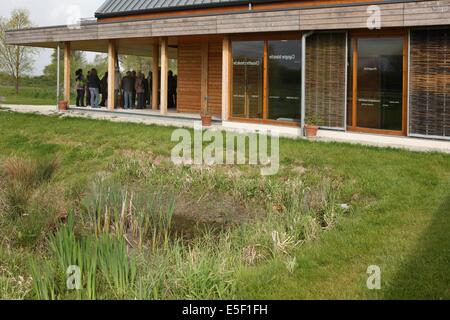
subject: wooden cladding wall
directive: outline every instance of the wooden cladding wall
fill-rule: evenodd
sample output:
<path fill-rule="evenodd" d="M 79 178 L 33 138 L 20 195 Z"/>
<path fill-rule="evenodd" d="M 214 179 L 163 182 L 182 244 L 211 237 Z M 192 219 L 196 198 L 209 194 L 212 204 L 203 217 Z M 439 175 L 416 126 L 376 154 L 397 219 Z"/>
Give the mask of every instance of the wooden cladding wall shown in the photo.
<path fill-rule="evenodd" d="M 177 111 L 182 112 L 199 113 L 201 109 L 201 43 L 180 43 L 178 49 L 178 73 L 177 96 Z"/>
<path fill-rule="evenodd" d="M 182 112 L 197 113 L 201 113 L 201 101 L 202 103 L 201 88 L 202 79 L 201 42 L 190 43 L 180 43 L 178 49 L 178 66 L 177 111 Z M 209 41 L 208 52 L 208 84 L 209 110 L 215 116 L 221 117 L 222 111 L 222 41 L 215 41 Z"/>
<path fill-rule="evenodd" d="M 307 38 L 306 49 L 306 79 L 305 83 L 306 89 L 306 118 L 313 116 L 320 118 L 323 122 L 323 126 L 330 127 L 341 128 L 345 128 L 345 99 L 346 41 L 346 34 L 342 32 L 336 33 L 317 33 L 312 35 Z"/>
<path fill-rule="evenodd" d="M 450 137 L 450 28 L 444 29 L 431 29 L 411 30 L 410 57 L 410 97 L 409 116 L 410 134 L 414 134 Z"/>
<path fill-rule="evenodd" d="M 209 109 L 214 116 L 221 117 L 222 113 L 222 41 L 218 42 L 209 42 L 208 63 L 208 101 Z"/>

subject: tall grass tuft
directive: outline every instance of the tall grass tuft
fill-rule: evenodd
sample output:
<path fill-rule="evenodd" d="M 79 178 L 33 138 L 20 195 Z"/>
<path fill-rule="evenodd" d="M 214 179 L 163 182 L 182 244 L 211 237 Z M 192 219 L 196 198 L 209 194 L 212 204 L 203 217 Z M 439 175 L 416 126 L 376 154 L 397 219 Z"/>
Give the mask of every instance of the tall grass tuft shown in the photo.
<path fill-rule="evenodd" d="M 136 262 L 134 257 L 132 254 L 128 255 L 126 244 L 123 238 L 118 238 L 111 235 L 103 235 L 97 240 L 98 265 L 102 275 L 109 285 L 110 289 L 114 291 L 117 298 L 125 298 L 129 289 L 134 287 L 136 276 Z"/>
<path fill-rule="evenodd" d="M 72 265 L 76 265 L 79 259 L 80 249 L 79 245 L 75 238 L 74 229 L 74 215 L 69 213 L 67 224 L 62 226 L 55 234 L 50 236 L 49 241 L 49 245 L 57 261 L 58 265 L 64 274 L 68 267 Z"/>
<path fill-rule="evenodd" d="M 45 158 L 41 159 L 35 159 L 12 157 L 4 161 L 2 165 L 0 175 L 3 181 L 0 191 L 5 203 L 5 209 L 11 217 L 16 218 L 22 216 L 27 212 L 28 206 L 37 188 L 52 178 L 59 165 L 59 161 L 56 159 Z"/>
<path fill-rule="evenodd" d="M 54 300 L 58 299 L 58 293 L 57 284 L 55 280 L 55 274 L 53 273 L 53 269 L 47 266 L 41 267 L 35 259 L 31 259 L 30 264 L 30 268 L 33 281 L 33 290 L 35 295 L 37 299 L 42 300 Z"/>
<path fill-rule="evenodd" d="M 129 187 L 123 187 L 118 184 L 107 181 L 97 181 L 93 186 L 92 190 L 83 200 L 83 209 L 86 213 L 87 219 L 85 223 L 93 229 L 97 237 L 103 234 L 112 234 L 118 237 L 125 237 L 130 245 L 141 248 L 146 241 L 150 239 L 154 240 L 155 235 L 158 235 L 158 240 L 161 240 L 159 235 L 167 237 L 171 229 L 176 200 L 174 192 L 167 188 L 159 188 L 155 190 L 151 190 L 146 188 L 134 190 Z"/>
<path fill-rule="evenodd" d="M 27 187 L 31 187 L 35 188 L 45 182 L 50 180 L 59 166 L 59 160 L 56 158 L 46 158 L 34 159 L 13 157 L 4 161 L 2 170 L 10 183 L 17 184 L 21 184 Z"/>
<path fill-rule="evenodd" d="M 81 278 L 83 288 L 79 291 L 77 291 L 78 298 L 83 299 L 96 299 L 96 283 L 97 261 L 97 246 L 94 238 L 88 237 L 81 237 L 80 239 L 76 239 L 74 231 L 74 216 L 71 212 L 68 216 L 67 224 L 62 226 L 55 235 L 50 236 L 49 241 L 49 245 L 57 262 L 60 277 L 64 278 L 67 276 L 66 272 L 69 266 L 79 266 L 82 279 Z"/>

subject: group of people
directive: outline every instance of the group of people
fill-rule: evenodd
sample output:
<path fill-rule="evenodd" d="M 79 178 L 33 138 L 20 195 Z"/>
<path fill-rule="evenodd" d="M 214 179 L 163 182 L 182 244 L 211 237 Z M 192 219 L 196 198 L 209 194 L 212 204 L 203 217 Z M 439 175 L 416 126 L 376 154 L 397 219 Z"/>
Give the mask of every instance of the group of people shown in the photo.
<path fill-rule="evenodd" d="M 144 109 L 151 105 L 152 101 L 152 83 L 153 75 L 150 70 L 147 79 L 142 72 L 128 71 L 123 77 L 119 70 L 116 70 L 114 89 L 115 99 L 115 108 L 132 109 Z M 89 106 L 97 108 L 106 106 L 108 98 L 108 72 L 100 79 L 96 69 L 91 69 L 85 77 L 81 68 L 75 72 L 76 92 L 76 106 L 84 107 Z M 168 108 L 176 108 L 177 102 L 177 77 L 172 71 L 168 71 Z M 159 78 L 160 72 L 157 73 Z"/>

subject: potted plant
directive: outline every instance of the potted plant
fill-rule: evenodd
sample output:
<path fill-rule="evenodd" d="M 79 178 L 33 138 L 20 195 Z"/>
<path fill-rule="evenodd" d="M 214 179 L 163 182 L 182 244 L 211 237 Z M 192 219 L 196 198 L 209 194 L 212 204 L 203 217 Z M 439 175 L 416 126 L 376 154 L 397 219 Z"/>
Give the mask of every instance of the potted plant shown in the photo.
<path fill-rule="evenodd" d="M 58 102 L 58 108 L 60 111 L 64 111 L 68 110 L 68 102 L 66 101 L 62 101 L 62 100 Z"/>
<path fill-rule="evenodd" d="M 206 127 L 210 127 L 212 124 L 212 117 L 211 113 L 209 109 L 208 101 L 208 97 L 205 97 L 205 101 L 202 108 L 201 116 L 202 126 Z"/>
<path fill-rule="evenodd" d="M 318 130 L 320 126 L 323 122 L 321 118 L 314 114 L 306 118 L 305 125 L 305 136 L 308 137 L 316 137 L 317 135 Z"/>

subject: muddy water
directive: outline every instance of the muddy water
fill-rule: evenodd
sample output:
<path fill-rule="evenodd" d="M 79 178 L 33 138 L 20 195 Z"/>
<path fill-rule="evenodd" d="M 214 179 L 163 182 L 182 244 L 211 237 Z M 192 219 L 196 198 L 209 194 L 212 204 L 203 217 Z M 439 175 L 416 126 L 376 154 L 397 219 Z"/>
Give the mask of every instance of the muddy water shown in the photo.
<path fill-rule="evenodd" d="M 190 217 L 179 215 L 174 215 L 172 219 L 172 223 L 171 232 L 172 236 L 181 238 L 185 240 L 191 240 L 200 235 L 206 231 L 210 231 L 214 234 L 218 234 L 221 231 L 230 228 L 236 224 L 214 221 L 200 221 L 194 217 Z"/>

